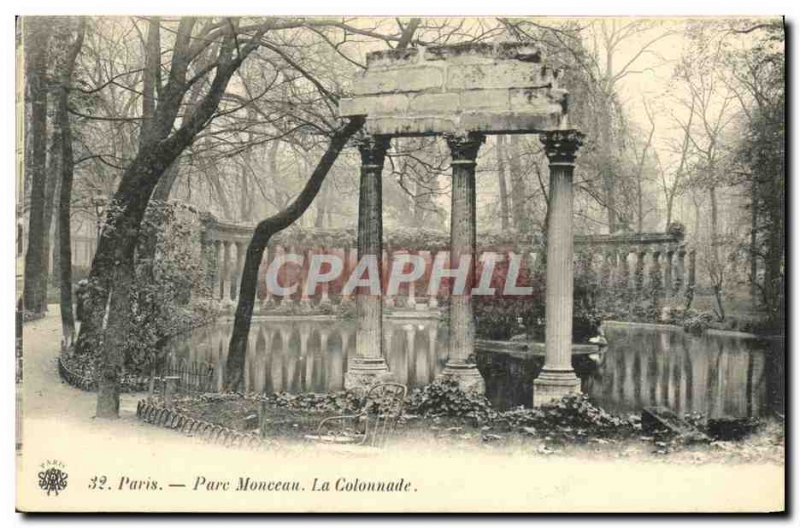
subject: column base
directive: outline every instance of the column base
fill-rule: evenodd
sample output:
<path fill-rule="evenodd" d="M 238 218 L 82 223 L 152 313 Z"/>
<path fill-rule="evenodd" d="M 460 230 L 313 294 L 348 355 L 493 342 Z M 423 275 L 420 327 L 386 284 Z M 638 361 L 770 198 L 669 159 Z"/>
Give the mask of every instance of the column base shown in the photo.
<path fill-rule="evenodd" d="M 567 395 L 581 392 L 581 381 L 575 374 L 574 370 L 562 371 L 549 370 L 543 369 L 533 383 L 533 407 L 535 408 L 558 400 Z"/>
<path fill-rule="evenodd" d="M 345 390 L 353 390 L 366 389 L 378 383 L 393 381 L 387 364 L 384 358 L 370 358 L 356 357 L 350 360 L 344 380 L 344 386 Z"/>
<path fill-rule="evenodd" d="M 440 376 L 448 376 L 454 378 L 463 392 L 471 392 L 479 394 L 485 394 L 485 383 L 475 363 L 452 363 L 448 361 Z"/>

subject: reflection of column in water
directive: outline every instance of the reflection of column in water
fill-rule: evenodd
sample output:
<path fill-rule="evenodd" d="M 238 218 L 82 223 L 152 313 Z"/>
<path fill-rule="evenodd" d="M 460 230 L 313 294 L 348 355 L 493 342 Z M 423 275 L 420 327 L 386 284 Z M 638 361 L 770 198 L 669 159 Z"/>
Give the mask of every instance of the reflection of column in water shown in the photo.
<path fill-rule="evenodd" d="M 645 402 L 649 405 L 657 405 L 657 378 L 659 355 L 656 347 L 652 346 L 646 353 L 644 367 L 646 383 L 646 390 L 644 393 Z"/>
<path fill-rule="evenodd" d="M 313 361 L 309 357 L 308 344 L 308 340 L 311 335 L 311 330 L 308 324 L 302 323 L 298 326 L 299 344 L 298 375 L 299 380 L 298 383 L 300 392 L 306 392 L 310 385 L 312 377 Z"/>
<path fill-rule="evenodd" d="M 318 354 L 314 355 L 313 384 L 314 392 L 329 392 L 329 387 L 326 378 L 329 349 L 329 344 L 330 328 L 324 327 L 319 330 L 320 345 Z"/>
<path fill-rule="evenodd" d="M 690 358 L 692 383 L 690 388 L 691 394 L 691 404 L 690 411 L 708 414 L 708 402 L 707 395 L 709 363 L 709 352 L 706 348 L 701 346 L 701 341 L 697 337 L 684 334 L 683 339 L 683 346 L 685 347 L 686 353 Z"/>
<path fill-rule="evenodd" d="M 273 342 L 275 334 L 271 326 L 263 325 L 265 340 L 265 366 L 263 375 L 264 377 L 264 387 L 263 392 L 267 394 L 275 393 L 275 389 L 273 381 L 273 356 L 274 358 Z"/>
<path fill-rule="evenodd" d="M 761 416 L 767 412 L 765 401 L 765 386 L 764 379 L 765 375 L 764 360 L 764 354 L 760 351 L 754 351 L 752 350 L 747 353 L 751 356 L 749 362 L 749 379 L 751 380 L 748 386 L 749 394 L 748 400 L 750 409 L 749 416 Z"/>
<path fill-rule="evenodd" d="M 647 403 L 648 399 L 647 368 L 647 352 L 643 349 L 636 349 L 635 354 L 634 375 L 638 377 L 638 384 L 636 382 L 635 399 L 637 407 L 644 407 Z"/>
<path fill-rule="evenodd" d="M 437 360 L 435 374 L 438 375 L 443 371 L 447 361 L 450 335 L 449 324 L 444 324 L 446 325 L 439 324 L 437 334 L 437 352 L 436 356 Z"/>
<path fill-rule="evenodd" d="M 273 361 L 275 364 L 273 367 L 273 378 L 276 392 L 284 392 L 288 391 L 288 350 L 287 352 L 289 335 L 285 326 L 279 323 L 278 329 L 273 338 Z"/>
<path fill-rule="evenodd" d="M 687 393 L 687 364 L 685 351 L 679 347 L 675 348 L 678 358 L 678 379 L 676 380 L 677 388 L 679 393 L 677 398 L 678 402 L 678 414 L 684 414 L 689 412 Z"/>
<path fill-rule="evenodd" d="M 286 392 L 295 393 L 299 392 L 300 379 L 301 375 L 300 355 L 300 332 L 296 325 L 292 324 L 289 331 L 289 338 L 285 345 L 287 355 L 286 356 L 287 379 L 288 383 Z"/>
<path fill-rule="evenodd" d="M 716 345 L 713 359 L 711 364 L 710 375 L 711 379 L 709 395 L 710 402 L 709 409 L 709 416 L 716 418 L 721 417 L 723 410 L 723 394 L 724 380 L 723 378 L 727 363 L 727 356 L 724 351 L 723 343 L 719 342 Z M 704 341 L 710 345 L 712 345 L 711 341 L 708 336 L 704 336 Z"/>
<path fill-rule="evenodd" d="M 622 402 L 627 406 L 632 406 L 634 403 L 634 362 L 636 355 L 635 350 L 626 350 L 624 353 L 624 365 L 623 396 Z"/>
<path fill-rule="evenodd" d="M 343 370 L 346 370 L 349 358 L 350 356 L 355 356 L 355 352 L 353 348 L 356 341 L 357 330 L 353 329 L 354 330 L 345 329 L 342 333 L 343 337 L 342 352 Z"/>
<path fill-rule="evenodd" d="M 394 341 L 395 322 L 384 321 L 384 349 L 389 370 L 394 380 L 400 383 L 404 383 L 405 371 L 405 366 L 402 362 L 402 354 L 394 345 Z"/>
<path fill-rule="evenodd" d="M 429 382 L 430 376 L 430 369 L 429 371 L 431 348 L 427 336 L 428 332 L 423 333 L 431 323 L 425 325 L 420 325 L 416 328 L 420 331 L 420 335 L 415 342 L 415 376 L 414 380 L 415 386 L 423 386 Z"/>
<path fill-rule="evenodd" d="M 227 350 L 225 340 L 225 333 L 221 325 L 217 325 L 214 330 L 213 335 L 213 342 L 217 344 L 215 345 L 216 353 L 216 384 L 218 392 L 222 390 L 224 383 L 225 362 L 227 357 Z"/>
<path fill-rule="evenodd" d="M 664 369 L 663 364 L 666 356 L 658 345 L 659 341 L 655 341 L 656 345 L 654 352 L 655 366 L 655 388 L 653 401 L 653 405 L 662 405 L 663 400 L 663 371 Z"/>
<path fill-rule="evenodd" d="M 724 378 L 726 387 L 724 393 L 724 411 L 726 415 L 737 416 L 747 416 L 747 399 L 748 359 L 748 355 L 741 339 L 731 339 L 725 338 L 728 363 Z"/>
<path fill-rule="evenodd" d="M 252 386 L 252 390 L 257 393 L 263 393 L 265 389 L 266 376 L 267 370 L 267 356 L 265 330 L 263 324 L 256 324 L 256 328 L 251 330 L 251 332 L 255 331 L 256 335 L 255 346 L 256 368 L 254 368 L 254 380 Z"/>
<path fill-rule="evenodd" d="M 245 391 L 250 392 L 255 391 L 256 378 L 259 371 L 257 365 L 257 361 L 256 342 L 258 334 L 251 329 L 248 336 L 248 341 L 246 353 L 246 359 L 247 369 L 244 376 L 245 384 Z"/>
<path fill-rule="evenodd" d="M 251 349 L 249 341 L 249 334 L 248 336 L 248 342 L 246 346 L 244 360 L 242 382 L 243 380 L 243 389 L 245 393 L 249 392 L 250 386 L 249 379 L 251 368 L 251 364 L 252 358 L 250 352 Z"/>
<path fill-rule="evenodd" d="M 622 377 L 624 365 L 624 357 L 623 359 L 624 352 L 621 351 L 620 353 L 616 354 L 612 362 L 612 366 L 610 370 L 611 378 L 611 401 L 620 401 L 622 392 L 622 383 L 623 379 Z"/>
<path fill-rule="evenodd" d="M 405 332 L 406 368 L 407 366 L 406 375 L 407 383 L 413 386 L 416 386 L 416 350 L 415 346 L 416 328 L 414 324 L 408 324 L 403 327 Z"/>
<path fill-rule="evenodd" d="M 333 338 L 328 341 L 329 345 L 326 354 L 326 365 L 325 369 L 326 377 L 326 384 L 331 392 L 343 390 L 343 382 L 345 359 L 344 361 L 346 342 L 349 338 L 350 332 L 338 325 L 334 330 Z"/>
<path fill-rule="evenodd" d="M 427 355 L 429 364 L 428 369 L 428 376 L 425 382 L 428 383 L 432 382 L 435 377 L 438 373 L 437 369 L 438 361 L 437 363 L 438 345 L 438 332 L 439 322 L 438 319 L 429 324 L 428 331 L 428 355 Z"/>

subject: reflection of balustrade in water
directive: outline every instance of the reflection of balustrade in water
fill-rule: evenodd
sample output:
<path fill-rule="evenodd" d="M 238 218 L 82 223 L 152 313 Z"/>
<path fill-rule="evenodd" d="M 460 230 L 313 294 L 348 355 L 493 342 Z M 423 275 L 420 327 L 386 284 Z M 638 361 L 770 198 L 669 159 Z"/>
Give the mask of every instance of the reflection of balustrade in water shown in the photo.
<path fill-rule="evenodd" d="M 606 330 L 610 345 L 603 363 L 594 377 L 590 393 L 604 408 L 636 413 L 644 406 L 665 406 L 679 414 L 701 413 L 709 417 L 762 415 L 767 409 L 766 399 L 765 362 L 771 358 L 755 340 L 732 336 L 710 335 L 696 336 L 685 333 L 681 329 L 659 331 L 630 329 L 623 330 L 615 326 Z"/>
<path fill-rule="evenodd" d="M 584 382 L 583 387 L 600 406 L 611 411 L 637 414 L 645 406 L 664 405 L 681 414 L 700 412 L 710 417 L 763 415 L 776 407 L 768 398 L 768 374 L 783 371 L 772 364 L 781 359 L 753 339 L 716 335 L 693 336 L 680 330 L 655 330 L 609 325 L 605 332 L 610 342 L 597 369 L 577 369 Z M 258 393 L 289 392 L 329 392 L 342 390 L 348 356 L 355 354 L 355 322 L 347 320 L 273 317 L 254 319 L 246 354 L 244 390 Z M 401 381 L 413 388 L 428 385 L 444 368 L 447 357 L 447 328 L 437 320 L 394 318 L 384 319 L 384 334 L 389 370 Z M 231 326 L 230 321 L 198 329 L 187 339 L 170 343 L 170 355 L 187 362 L 210 363 L 214 368 L 215 389 L 221 390 Z M 536 374 L 520 361 L 506 354 L 496 353 L 490 371 L 485 371 L 487 393 L 500 407 L 530 403 L 530 384 L 525 382 Z"/>
<path fill-rule="evenodd" d="M 355 354 L 355 322 L 335 319 L 318 320 L 308 319 L 271 318 L 253 320 L 244 362 L 244 391 L 264 393 L 285 392 L 298 393 L 307 392 L 323 393 L 342 390 L 348 355 Z M 399 381 L 413 387 L 423 386 L 431 382 L 442 370 L 446 361 L 447 339 L 446 332 L 441 332 L 437 319 L 387 319 L 384 323 L 388 365 Z M 207 362 L 214 367 L 214 389 L 221 391 L 228 345 L 232 327 L 229 321 L 197 329 L 187 339 L 169 344 L 169 356 L 183 362 Z"/>

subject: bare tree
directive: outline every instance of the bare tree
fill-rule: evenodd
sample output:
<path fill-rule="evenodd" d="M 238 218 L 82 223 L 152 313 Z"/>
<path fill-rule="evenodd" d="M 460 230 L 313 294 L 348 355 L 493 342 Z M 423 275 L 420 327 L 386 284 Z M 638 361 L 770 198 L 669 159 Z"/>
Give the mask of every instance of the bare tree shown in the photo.
<path fill-rule="evenodd" d="M 30 129 L 26 136 L 26 163 L 25 172 L 30 182 L 30 201 L 28 239 L 28 244 L 25 260 L 23 302 L 25 309 L 34 313 L 41 314 L 46 310 L 46 293 L 47 289 L 46 266 L 44 259 L 45 230 L 49 228 L 45 223 L 45 203 L 47 140 L 47 93 L 46 80 L 49 33 L 46 18 L 24 18 L 23 23 L 23 35 L 25 59 L 25 72 L 27 99 L 30 103 Z"/>

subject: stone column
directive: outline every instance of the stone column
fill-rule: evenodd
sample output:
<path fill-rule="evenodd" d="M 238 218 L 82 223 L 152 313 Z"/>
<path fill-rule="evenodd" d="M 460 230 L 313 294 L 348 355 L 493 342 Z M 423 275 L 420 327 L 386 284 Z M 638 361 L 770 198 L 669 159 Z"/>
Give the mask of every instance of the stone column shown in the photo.
<path fill-rule="evenodd" d="M 663 277 L 661 269 L 661 248 L 656 247 L 651 253 L 651 267 L 649 271 L 650 277 L 649 286 L 653 294 L 653 299 L 656 305 L 660 304 L 661 297 L 663 294 Z"/>
<path fill-rule="evenodd" d="M 264 295 L 262 301 L 262 310 L 268 309 L 272 302 L 272 295 L 267 286 L 266 275 L 269 269 L 269 265 L 274 254 L 274 249 L 268 245 L 264 250 L 264 254 L 260 265 L 259 276 L 259 283 L 263 289 Z"/>
<path fill-rule="evenodd" d="M 451 135 L 446 137 L 451 153 L 453 171 L 451 193 L 451 230 L 450 265 L 452 269 L 457 268 L 462 256 L 470 256 L 469 270 L 463 291 L 452 291 L 449 304 L 450 324 L 450 343 L 447 362 L 442 375 L 454 376 L 463 390 L 485 393 L 485 383 L 478 370 L 474 358 L 475 326 L 471 297 L 471 293 L 475 282 L 476 232 L 476 204 L 475 173 L 476 159 L 480 146 L 485 139 L 482 135 L 472 133 L 467 135 Z"/>
<path fill-rule="evenodd" d="M 383 250 L 380 263 L 381 277 L 381 287 L 384 293 L 387 289 L 394 258 L 394 253 L 392 248 L 387 242 L 387 247 Z M 385 307 L 392 308 L 399 305 L 396 301 L 396 297 L 399 296 L 399 290 L 396 295 L 390 296 L 386 296 L 383 301 Z"/>
<path fill-rule="evenodd" d="M 667 299 L 672 298 L 673 288 L 673 267 L 674 247 L 667 247 L 664 252 L 665 258 L 664 281 L 664 294 Z"/>
<path fill-rule="evenodd" d="M 416 372 L 416 349 L 415 345 L 416 331 L 416 326 L 412 324 L 404 325 L 405 335 L 406 359 L 406 385 L 417 385 Z"/>
<path fill-rule="evenodd" d="M 304 253 L 304 260 L 300 276 L 300 280 L 298 282 L 300 293 L 300 299 L 299 303 L 302 308 L 308 310 L 311 306 L 311 298 L 313 298 L 315 292 L 307 292 L 307 283 L 310 277 L 310 273 L 309 273 L 311 262 L 314 252 L 311 248 L 307 248 Z"/>
<path fill-rule="evenodd" d="M 329 282 L 323 282 L 320 286 L 320 295 L 318 305 L 323 306 L 330 305 L 331 303 L 329 295 Z M 329 253 L 328 249 L 324 246 L 319 249 L 320 253 L 324 255 Z"/>
<path fill-rule="evenodd" d="M 612 251 L 605 248 L 601 255 L 600 282 L 600 286 L 605 289 L 613 286 L 612 276 L 613 278 Z"/>
<path fill-rule="evenodd" d="M 220 280 L 221 298 L 224 302 L 229 300 L 230 286 L 230 251 L 231 241 L 223 241 L 223 259 L 222 270 L 220 275 L 221 281 Z"/>
<path fill-rule="evenodd" d="M 680 295 L 685 281 L 685 261 L 686 251 L 684 247 L 680 247 L 677 252 L 676 263 L 676 274 L 673 289 L 674 295 Z"/>
<path fill-rule="evenodd" d="M 639 248 L 636 252 L 636 263 L 634 277 L 634 287 L 637 292 L 641 292 L 644 286 L 645 279 L 644 272 L 645 264 L 645 260 L 647 253 L 643 248 Z"/>
<path fill-rule="evenodd" d="M 350 295 L 344 292 L 344 286 L 355 266 L 351 262 L 351 249 L 348 245 L 343 248 L 343 266 L 342 279 L 339 284 L 340 294 L 340 303 L 350 303 Z"/>
<path fill-rule="evenodd" d="M 235 242 L 236 248 L 235 280 L 232 281 L 232 300 L 238 300 L 242 277 L 244 264 L 244 259 L 245 243 L 242 241 Z"/>
<path fill-rule="evenodd" d="M 688 276 L 685 289 L 686 309 L 690 308 L 693 302 L 695 285 L 696 275 L 696 251 L 692 248 L 688 253 Z"/>
<path fill-rule="evenodd" d="M 550 198 L 547 237 L 545 363 L 538 377 L 534 380 L 533 405 L 537 407 L 572 393 L 580 392 L 580 380 L 576 375 L 571 365 L 573 298 L 573 195 L 572 182 L 576 152 L 582 143 L 582 133 L 573 130 L 544 133 L 541 137 L 549 161 L 550 179 Z"/>
<path fill-rule="evenodd" d="M 629 249 L 624 249 L 619 253 L 620 259 L 619 263 L 620 265 L 620 272 L 619 283 L 620 287 L 624 290 L 628 290 L 630 286 L 630 270 L 628 258 L 629 256 Z"/>
<path fill-rule="evenodd" d="M 416 281 L 410 281 L 408 285 L 406 300 L 406 306 L 410 309 L 416 309 Z M 415 255 L 418 253 L 409 249 L 408 252 L 409 255 Z"/>
<path fill-rule="evenodd" d="M 389 138 L 374 136 L 369 136 L 358 144 L 362 162 L 360 178 L 360 187 L 357 244 L 359 261 L 366 256 L 376 259 L 378 274 L 381 275 L 382 241 L 382 172 L 386 151 L 389 146 Z M 356 339 L 356 354 L 349 359 L 347 372 L 345 378 L 345 389 L 367 387 L 379 380 L 388 377 L 388 367 L 383 353 L 382 338 L 382 324 L 383 298 L 382 291 L 375 295 L 367 289 L 359 287 L 356 292 L 358 329 Z M 382 277 L 378 277 L 378 283 L 382 285 Z"/>
<path fill-rule="evenodd" d="M 439 250 L 434 250 L 432 249 L 429 253 L 430 258 L 426 262 L 426 269 L 428 270 L 426 282 L 428 282 L 428 285 L 431 278 L 431 272 L 432 265 L 435 260 L 436 254 Z M 431 309 L 437 309 L 439 306 L 439 290 L 438 290 L 429 295 L 428 302 L 428 307 Z"/>
<path fill-rule="evenodd" d="M 213 240 L 213 265 L 211 281 L 211 289 L 212 297 L 216 299 L 222 296 L 217 294 L 222 290 L 220 284 L 221 278 L 221 268 L 220 264 L 221 250 L 221 242 L 218 240 Z"/>

